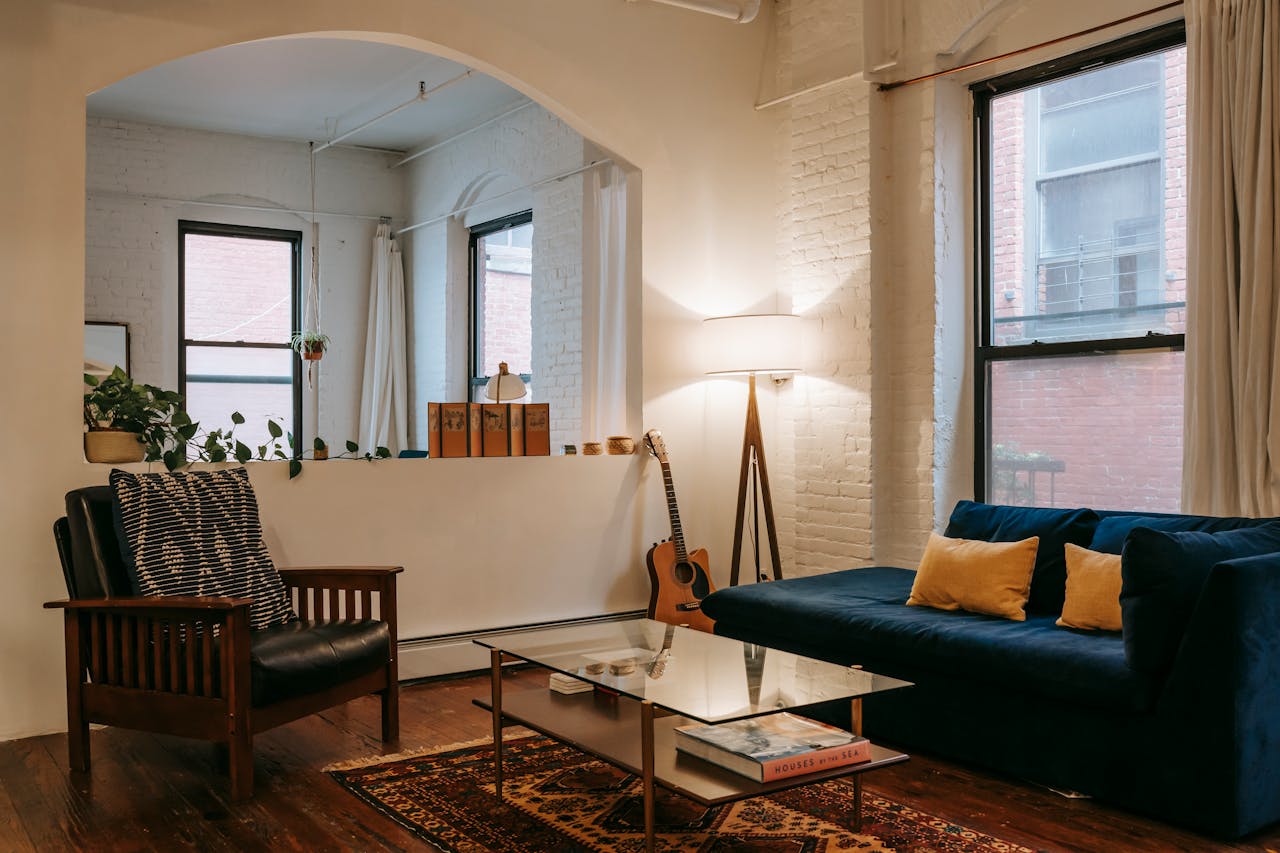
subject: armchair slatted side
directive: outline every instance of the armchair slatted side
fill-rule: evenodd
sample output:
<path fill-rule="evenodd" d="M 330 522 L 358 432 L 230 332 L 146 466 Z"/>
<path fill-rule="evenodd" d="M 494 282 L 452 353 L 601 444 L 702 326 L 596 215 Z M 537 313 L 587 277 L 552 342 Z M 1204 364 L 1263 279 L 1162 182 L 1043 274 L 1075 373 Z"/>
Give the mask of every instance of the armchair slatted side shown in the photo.
<path fill-rule="evenodd" d="M 333 674 L 327 681 L 302 685 L 280 680 L 255 703 L 259 676 L 271 688 L 269 653 L 263 641 L 273 630 L 250 631 L 250 599 L 225 597 L 129 597 L 108 584 L 112 571 L 99 571 L 118 548 L 109 515 L 101 505 L 111 499 L 103 487 L 91 487 L 68 494 L 69 515 L 55 523 L 54 530 L 71 600 L 48 602 L 45 607 L 64 611 L 69 760 L 74 771 L 90 769 L 90 722 L 209 740 L 228 745 L 232 798 L 251 797 L 253 785 L 252 741 L 255 734 L 367 694 L 381 698 L 382 733 L 385 743 L 399 740 L 396 581 L 401 567 L 305 567 L 279 570 L 301 622 L 282 627 L 284 633 L 313 634 L 312 642 L 328 650 L 326 636 L 388 637 L 386 652 L 373 648 L 359 677 Z M 92 586 L 104 588 L 107 597 L 83 597 L 83 590 Z M 75 525 L 82 547 L 77 553 L 71 530 Z"/>

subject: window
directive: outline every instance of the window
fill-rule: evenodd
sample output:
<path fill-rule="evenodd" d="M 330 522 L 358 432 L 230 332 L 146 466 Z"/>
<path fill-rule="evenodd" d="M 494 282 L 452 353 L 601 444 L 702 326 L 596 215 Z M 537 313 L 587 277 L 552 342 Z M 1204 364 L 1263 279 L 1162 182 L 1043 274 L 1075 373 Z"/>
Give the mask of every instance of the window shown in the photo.
<path fill-rule="evenodd" d="M 301 232 L 186 221 L 179 221 L 179 391 L 185 396 L 187 413 L 206 430 L 232 427 L 231 414 L 239 410 L 247 422 L 236 429 L 237 439 L 254 448 L 268 441 L 267 418 L 297 437 L 301 423 L 301 364 L 290 348 L 290 336 L 300 324 Z"/>
<path fill-rule="evenodd" d="M 1183 26 L 1177 24 L 974 86 L 978 190 L 978 326 L 975 364 L 977 413 L 975 482 L 978 498 L 1003 503 L 1178 511 L 1180 502 L 1186 243 L 1186 56 Z"/>
<path fill-rule="evenodd" d="M 470 365 L 471 401 L 483 401 L 486 378 L 498 372 L 500 362 L 506 362 L 511 373 L 521 375 L 532 394 L 532 210 L 477 225 L 470 231 L 472 346 Z"/>

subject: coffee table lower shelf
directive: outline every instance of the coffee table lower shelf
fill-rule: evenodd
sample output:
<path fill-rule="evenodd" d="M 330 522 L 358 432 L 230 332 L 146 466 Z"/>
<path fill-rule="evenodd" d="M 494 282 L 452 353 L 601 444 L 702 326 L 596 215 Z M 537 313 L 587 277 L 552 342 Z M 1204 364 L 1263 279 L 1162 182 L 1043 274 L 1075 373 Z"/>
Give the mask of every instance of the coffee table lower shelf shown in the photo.
<path fill-rule="evenodd" d="M 641 716 L 638 702 L 595 692 L 564 695 L 544 688 L 503 691 L 502 712 L 504 724 L 519 724 L 572 746 L 635 775 L 642 774 Z M 654 782 L 705 806 L 718 805 L 873 770 L 908 760 L 907 755 L 872 744 L 872 760 L 763 784 L 676 750 L 673 728 L 696 721 L 674 715 L 654 719 Z M 473 704 L 492 713 L 492 703 L 486 698 L 476 698 Z"/>

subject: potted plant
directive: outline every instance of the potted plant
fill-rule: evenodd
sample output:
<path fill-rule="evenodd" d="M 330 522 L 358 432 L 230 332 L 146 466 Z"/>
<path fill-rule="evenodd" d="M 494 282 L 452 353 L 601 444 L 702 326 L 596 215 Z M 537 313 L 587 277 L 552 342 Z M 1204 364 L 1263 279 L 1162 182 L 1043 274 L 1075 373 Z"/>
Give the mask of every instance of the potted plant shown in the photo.
<path fill-rule="evenodd" d="M 330 337 L 317 331 L 308 331 L 304 332 L 295 332 L 291 338 L 291 347 L 305 360 L 315 361 L 321 359 L 330 342 Z"/>
<path fill-rule="evenodd" d="M 84 382 L 87 387 L 83 401 L 83 414 L 87 431 L 85 435 L 85 453 L 88 461 L 112 463 L 137 462 L 149 456 L 158 459 L 162 448 L 173 439 L 190 437 L 180 434 L 193 427 L 181 411 L 182 397 L 178 393 L 136 382 L 117 366 L 110 375 L 101 378 L 85 373 Z"/>

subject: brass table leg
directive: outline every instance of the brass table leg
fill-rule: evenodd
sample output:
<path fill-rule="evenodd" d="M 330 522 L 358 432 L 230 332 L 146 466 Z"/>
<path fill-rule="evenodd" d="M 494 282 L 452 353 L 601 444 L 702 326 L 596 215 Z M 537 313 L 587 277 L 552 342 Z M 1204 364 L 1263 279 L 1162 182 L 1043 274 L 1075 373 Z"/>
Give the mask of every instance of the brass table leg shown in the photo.
<path fill-rule="evenodd" d="M 645 839 L 645 853 L 654 853 L 655 847 L 654 822 L 655 818 L 654 785 L 654 707 L 650 701 L 641 701 L 642 776 L 642 786 L 644 809 Z"/>
<path fill-rule="evenodd" d="M 497 798 L 501 800 L 503 796 L 503 775 L 502 762 L 503 740 L 502 709 L 502 664 L 503 656 L 501 651 L 497 649 L 491 649 L 491 694 L 494 758 L 494 770 L 495 790 Z"/>
<path fill-rule="evenodd" d="M 854 828 L 855 832 L 861 832 L 863 819 L 863 786 L 862 773 L 855 775 L 853 780 L 855 801 Z M 863 731 L 862 708 L 862 698 L 854 698 L 851 704 L 851 730 L 854 735 L 861 736 Z"/>

